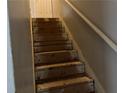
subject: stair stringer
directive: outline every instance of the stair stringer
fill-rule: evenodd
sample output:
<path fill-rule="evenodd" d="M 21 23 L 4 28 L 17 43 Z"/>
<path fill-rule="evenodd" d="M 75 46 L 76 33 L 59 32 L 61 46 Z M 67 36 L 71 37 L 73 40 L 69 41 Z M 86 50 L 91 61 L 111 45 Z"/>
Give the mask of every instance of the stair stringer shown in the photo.
<path fill-rule="evenodd" d="M 29 19 L 30 24 L 30 28 L 31 34 L 30 33 L 31 39 L 32 51 L 32 64 L 33 62 L 32 68 L 33 72 L 32 70 L 33 74 L 33 83 L 34 89 L 34 93 L 36 93 L 36 87 L 35 82 L 36 84 L 35 79 L 35 70 L 34 63 L 35 65 L 34 58 L 34 50 L 33 46 L 34 48 L 33 41 L 33 36 L 32 23 L 32 19 L 30 15 L 30 21 Z"/>
<path fill-rule="evenodd" d="M 76 49 L 78 51 L 79 59 L 84 62 L 85 66 L 85 71 L 86 69 L 87 74 L 93 78 L 95 82 L 95 92 L 98 93 L 106 93 L 105 90 L 100 82 L 95 74 L 93 70 L 88 63 L 88 62 L 85 58 L 82 52 L 81 53 L 81 49 L 75 40 L 72 34 L 71 33 L 71 32 L 68 27 L 66 23 L 62 17 L 60 17 L 60 19 L 62 23 L 65 28 L 65 31 L 68 35 L 71 40 L 72 40 L 74 49 Z"/>

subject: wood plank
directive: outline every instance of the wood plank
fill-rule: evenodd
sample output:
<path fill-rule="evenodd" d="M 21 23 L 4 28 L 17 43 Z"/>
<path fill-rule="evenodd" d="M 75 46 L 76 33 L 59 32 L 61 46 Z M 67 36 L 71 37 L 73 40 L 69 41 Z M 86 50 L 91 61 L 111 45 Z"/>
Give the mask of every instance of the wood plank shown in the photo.
<path fill-rule="evenodd" d="M 61 51 L 53 51 L 49 52 L 35 53 L 35 64 L 38 65 L 48 64 L 59 63 L 66 62 L 75 61 L 79 60 L 78 57 L 76 50 L 63 50 Z"/>
<path fill-rule="evenodd" d="M 61 67 L 70 66 L 77 65 L 81 65 L 83 63 L 79 62 L 67 62 L 69 63 L 64 63 L 54 64 L 41 66 L 36 67 L 36 71 L 37 70 L 41 69 L 39 70 L 44 69 L 54 68 L 58 67 L 56 68 Z"/>
<path fill-rule="evenodd" d="M 93 80 L 85 76 L 84 77 L 80 77 L 71 79 L 63 80 L 51 82 L 46 83 L 42 84 L 38 84 L 37 87 L 38 92 L 39 91 L 42 90 L 40 91 L 44 90 L 53 89 L 51 88 L 65 87 L 71 85 L 77 84 L 80 83 L 78 84 L 83 83 L 88 83 L 92 81 Z"/>
<path fill-rule="evenodd" d="M 79 63 L 77 62 L 78 63 L 74 62 L 67 62 L 63 63 L 56 64 L 52 65 L 54 64 L 49 65 L 45 65 L 36 67 L 36 71 L 35 69 L 36 73 L 36 80 L 41 80 L 39 81 L 43 80 L 45 81 L 48 80 L 46 81 L 53 79 L 51 80 L 55 79 L 56 80 L 58 78 L 63 78 L 67 77 L 71 75 L 72 75 L 76 76 L 74 75 L 84 73 L 84 64 L 80 62 Z"/>

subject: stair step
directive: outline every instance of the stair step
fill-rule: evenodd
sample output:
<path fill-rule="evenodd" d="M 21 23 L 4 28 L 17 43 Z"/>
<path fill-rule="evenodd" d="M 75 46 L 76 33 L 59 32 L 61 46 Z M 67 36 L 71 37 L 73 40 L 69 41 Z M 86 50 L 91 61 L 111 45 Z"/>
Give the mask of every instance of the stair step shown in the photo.
<path fill-rule="evenodd" d="M 58 21 L 36 21 L 32 22 L 32 27 L 44 25 L 44 26 L 49 25 L 47 26 L 54 25 L 58 25 L 62 26 L 62 22 Z"/>
<path fill-rule="evenodd" d="M 44 52 L 54 51 L 65 50 L 72 50 L 73 48 L 71 43 L 69 44 L 58 44 L 52 45 L 42 46 L 34 47 L 34 51 L 35 53 Z"/>
<path fill-rule="evenodd" d="M 50 35 L 45 35 L 37 36 L 39 35 L 34 35 L 34 39 L 33 37 L 34 41 L 49 41 L 62 40 L 67 40 L 68 39 L 68 35 L 66 34 L 54 34 L 56 35 L 52 34 L 48 34 Z"/>
<path fill-rule="evenodd" d="M 56 63 L 58 63 L 67 62 L 80 60 L 78 58 L 77 51 L 75 50 L 63 50 L 61 51 L 55 51 L 47 52 L 35 53 L 34 57 L 35 65 L 51 64 Z"/>
<path fill-rule="evenodd" d="M 43 41 L 41 42 L 48 41 L 58 41 L 67 40 L 68 39 L 67 36 L 45 36 L 47 37 L 44 36 L 42 37 L 35 37 L 33 38 L 35 43 L 35 41 Z"/>
<path fill-rule="evenodd" d="M 31 28 L 36 29 L 34 28 L 38 29 L 42 29 L 40 30 L 45 29 L 47 29 L 45 30 L 50 29 L 61 29 L 62 27 L 63 26 L 59 26 L 55 25 L 55 26 L 50 25 L 48 26 L 34 26 Z"/>
<path fill-rule="evenodd" d="M 32 29 L 33 33 L 54 33 L 61 32 L 65 32 L 65 28 L 63 27 L 50 27 L 52 28 L 46 27 L 48 28 L 44 27 L 46 28 L 33 27 Z"/>
<path fill-rule="evenodd" d="M 33 27 L 32 29 L 33 33 L 37 33 L 46 32 L 55 32 L 53 33 L 58 32 L 64 32 L 66 30 L 62 27 Z"/>
<path fill-rule="evenodd" d="M 56 68 L 68 66 L 79 65 L 83 64 L 80 62 L 67 62 L 69 63 L 65 63 L 53 64 L 41 66 L 37 66 L 36 69 L 37 70 L 41 70 L 45 69 Z"/>
<path fill-rule="evenodd" d="M 72 41 L 70 40 L 60 40 L 58 41 L 54 41 L 42 42 L 38 41 L 34 42 L 34 47 L 44 46 L 53 45 L 60 45 L 65 44 L 63 45 L 68 44 L 72 44 Z"/>
<path fill-rule="evenodd" d="M 48 36 L 36 37 L 33 38 L 35 42 L 36 41 L 49 41 L 62 40 L 67 40 L 68 38 L 67 37 L 69 36 L 65 35 L 67 36 L 58 35 L 56 36 Z"/>
<path fill-rule="evenodd" d="M 33 28 L 33 34 L 37 34 L 50 33 L 64 33 L 65 32 L 64 29 L 41 29 L 43 30 L 35 28 L 34 30 Z"/>
<path fill-rule="evenodd" d="M 32 18 L 32 22 L 40 22 L 38 21 L 43 22 L 50 22 L 55 21 L 59 21 L 59 18 Z"/>
<path fill-rule="evenodd" d="M 43 23 L 34 22 L 32 25 L 34 27 L 62 27 L 62 23 L 60 22 L 58 22 L 54 23 L 54 24 L 49 22 Z"/>
<path fill-rule="evenodd" d="M 60 53 L 64 53 L 69 52 L 67 53 L 74 52 L 78 52 L 75 50 L 68 51 L 66 50 L 60 50 L 62 51 L 57 51 L 47 52 L 35 53 L 35 55 L 46 54 L 53 54 Z"/>
<path fill-rule="evenodd" d="M 42 18 L 38 17 L 40 18 L 32 18 L 32 20 L 59 20 L 59 18 Z"/>
<path fill-rule="evenodd" d="M 39 78 L 36 77 L 36 78 L 35 82 L 36 80 L 36 84 L 41 84 L 54 81 L 59 81 L 60 80 L 73 78 L 85 76 L 88 74 L 85 73 L 77 73 L 75 74 L 74 74 L 70 75 L 72 74 L 65 76 L 67 75 L 64 75 L 60 77 L 53 78 L 49 77 L 47 79 L 43 79 Z M 66 72 L 67 72 L 67 71 L 66 70 Z"/>
<path fill-rule="evenodd" d="M 66 77 L 70 75 L 74 75 L 80 73 L 84 73 L 84 67 L 83 63 L 76 61 L 78 62 L 68 62 L 56 64 L 47 65 L 37 66 L 35 70 L 36 72 L 36 80 L 47 80 L 57 78 Z"/>
<path fill-rule="evenodd" d="M 34 51 L 35 53 L 42 52 L 56 51 L 63 50 L 72 50 L 73 49 L 72 45 L 73 47 L 72 42 L 73 41 L 65 40 L 63 41 L 52 41 L 48 42 L 50 41 L 46 42 L 34 42 Z"/>
<path fill-rule="evenodd" d="M 77 89 L 76 88 L 75 86 L 78 85 L 78 88 L 80 84 L 87 85 L 89 85 L 87 84 L 93 81 L 93 80 L 86 76 L 82 76 L 84 77 L 80 77 L 68 79 L 57 81 L 49 82 L 42 84 L 37 84 L 37 93 L 44 93 L 50 90 L 51 90 L 52 93 L 57 93 L 58 92 L 52 92 L 53 91 L 52 90 L 59 89 L 63 88 L 64 91 L 62 93 L 78 93 L 73 91 L 76 91 L 73 89 Z M 71 88 L 71 90 L 72 92 L 67 92 L 67 90 L 70 91 L 66 88 L 72 87 L 70 86 L 74 86 L 75 88 Z M 89 92 L 83 91 L 83 93 L 87 93 Z M 79 90 L 83 90 L 84 87 L 83 87 Z M 81 92 L 77 92 L 79 93 L 81 93 Z M 88 88 L 87 91 L 89 90 Z M 58 93 L 61 93 L 59 92 Z"/>
<path fill-rule="evenodd" d="M 50 20 L 48 21 L 36 20 L 32 20 L 32 24 L 56 24 L 63 23 L 59 20 L 55 20 L 51 21 Z"/>
<path fill-rule="evenodd" d="M 33 35 L 34 39 L 36 37 L 49 37 L 49 36 L 53 37 L 54 35 L 54 37 L 59 36 L 64 36 L 68 34 L 65 33 L 58 32 L 54 33 L 34 33 Z"/>

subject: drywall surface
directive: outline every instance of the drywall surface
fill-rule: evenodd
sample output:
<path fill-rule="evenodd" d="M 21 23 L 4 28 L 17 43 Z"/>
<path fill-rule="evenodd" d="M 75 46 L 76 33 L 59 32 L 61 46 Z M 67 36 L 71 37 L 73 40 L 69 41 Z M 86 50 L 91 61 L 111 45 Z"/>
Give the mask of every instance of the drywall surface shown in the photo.
<path fill-rule="evenodd" d="M 31 39 L 31 35 L 29 23 L 30 14 L 29 5 L 29 0 L 8 0 L 8 11 L 10 28 L 11 42 L 12 47 L 13 63 L 14 69 L 15 87 L 16 93 L 34 93 L 33 78 L 33 71 L 32 54 Z"/>
<path fill-rule="evenodd" d="M 109 37 L 116 43 L 117 41 L 117 4 L 116 0 L 68 0 L 71 2 L 87 17 L 102 30 L 103 30 L 104 33 Z"/>
<path fill-rule="evenodd" d="M 15 88 L 14 77 L 13 64 L 12 56 L 12 52 L 11 49 L 12 51 L 11 47 L 10 34 L 9 23 L 7 22 L 8 23 L 7 26 L 7 93 L 15 93 Z"/>
<path fill-rule="evenodd" d="M 58 18 L 60 17 L 60 7 L 61 3 L 60 5 L 60 0 L 52 0 L 52 2 L 53 6 L 52 4 L 53 10 L 53 17 Z"/>
<path fill-rule="evenodd" d="M 30 6 L 31 10 L 31 15 L 34 19 L 35 18 L 39 17 L 44 18 L 59 17 L 59 0 L 30 0 L 30 2 L 31 8 Z"/>
<path fill-rule="evenodd" d="M 117 71 L 116 72 L 117 66 L 117 56 L 116 52 L 112 49 L 98 36 L 76 13 L 66 4 L 64 0 L 61 0 L 62 8 L 62 17 L 63 17 L 71 32 L 73 36 L 80 48 L 85 58 L 88 62 L 90 66 L 93 70 L 95 74 L 100 82 L 106 93 L 117 93 Z M 104 32 L 116 42 L 116 6 L 117 5 L 112 2 L 111 6 L 108 6 L 108 5 L 107 1 L 103 7 L 102 6 L 102 2 L 99 6 L 99 3 L 95 2 L 94 3 L 92 2 L 90 3 L 89 0 L 87 0 L 89 3 L 81 2 L 84 0 L 72 0 L 70 1 L 74 1 L 75 5 L 83 12 L 96 24 L 103 29 Z M 110 14 L 106 14 L 108 13 L 104 11 L 104 14 L 99 13 L 100 11 L 100 9 L 103 8 L 104 10 L 105 6 L 107 11 L 112 9 L 113 13 L 112 11 Z M 103 23 L 102 21 L 102 17 L 106 17 L 105 16 L 108 18 L 104 18 Z M 101 0 L 97 0 L 98 2 Z M 112 8 L 110 7 L 112 7 L 114 7 L 114 9 Z M 109 23 L 106 22 L 110 21 L 109 22 Z M 98 11 L 99 11 L 99 12 L 95 12 Z M 105 24 L 106 23 L 108 24 Z"/>
<path fill-rule="evenodd" d="M 52 14 L 53 10 L 52 12 L 52 0 L 30 0 L 31 4 L 30 2 L 31 6 L 32 14 L 32 17 L 44 17 L 42 18 L 46 17 L 45 18 L 54 16 Z"/>

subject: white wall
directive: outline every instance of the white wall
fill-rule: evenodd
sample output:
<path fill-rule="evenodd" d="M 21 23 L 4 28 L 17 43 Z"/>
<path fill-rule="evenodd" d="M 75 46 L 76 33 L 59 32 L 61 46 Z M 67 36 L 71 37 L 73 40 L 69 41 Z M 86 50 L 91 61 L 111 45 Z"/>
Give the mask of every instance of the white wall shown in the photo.
<path fill-rule="evenodd" d="M 117 21 L 117 1 L 115 0 L 68 0 L 70 1 L 86 16 L 94 23 L 112 40 L 116 43 L 117 43 L 117 25 L 116 27 L 117 23 L 116 25 Z"/>
<path fill-rule="evenodd" d="M 29 0 L 8 0 L 8 12 L 10 28 L 10 33 L 12 49 L 13 61 L 14 73 L 15 83 L 15 87 L 16 93 L 34 93 L 34 85 L 33 70 L 32 53 L 31 35 L 30 26 L 29 19 L 30 21 L 30 15 Z"/>
<path fill-rule="evenodd" d="M 7 24 L 7 93 L 15 93 L 14 70 L 13 69 L 12 49 L 11 50 L 10 29 L 9 29 L 9 22 L 8 22 L 8 24 Z M 8 20 L 9 21 L 9 20 Z"/>
<path fill-rule="evenodd" d="M 106 44 L 103 39 L 96 34 L 78 15 L 73 11 L 71 7 L 66 4 L 64 0 L 61 0 L 62 8 L 62 17 L 63 17 L 73 36 L 80 48 L 82 53 L 83 53 L 85 58 L 95 74 L 106 93 L 117 93 L 117 54 L 111 47 Z M 116 37 L 117 33 L 116 26 L 116 1 L 114 0 L 68 0 L 70 1 L 83 13 L 95 24 L 103 30 L 105 34 L 111 38 L 115 43 L 116 41 Z M 100 91 L 99 93 L 101 93 Z"/>

